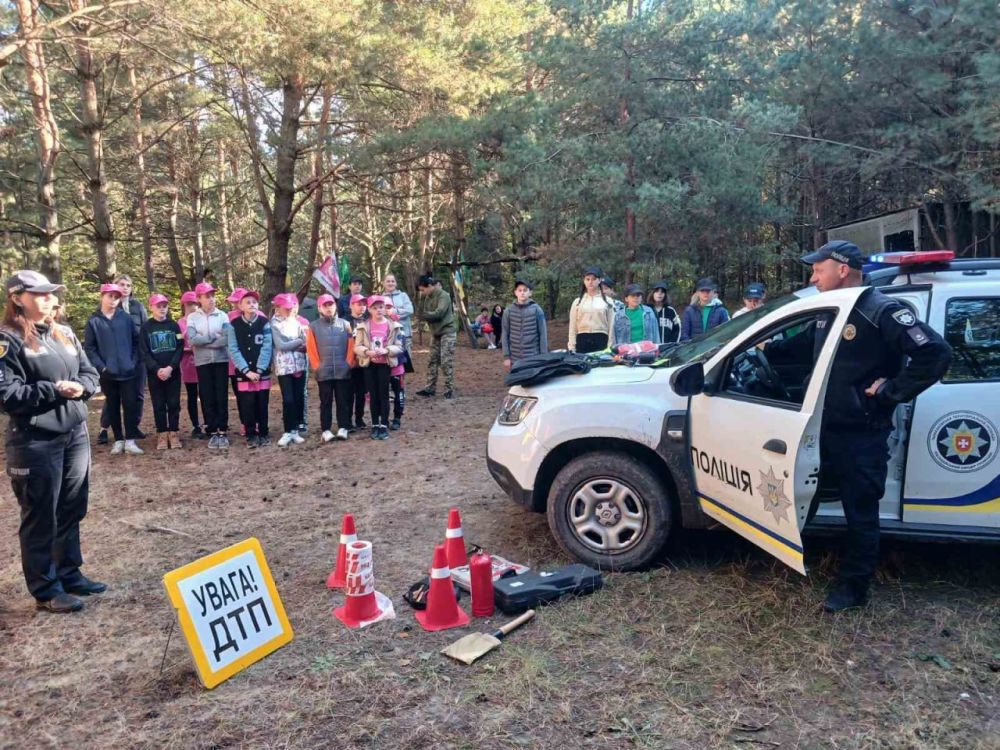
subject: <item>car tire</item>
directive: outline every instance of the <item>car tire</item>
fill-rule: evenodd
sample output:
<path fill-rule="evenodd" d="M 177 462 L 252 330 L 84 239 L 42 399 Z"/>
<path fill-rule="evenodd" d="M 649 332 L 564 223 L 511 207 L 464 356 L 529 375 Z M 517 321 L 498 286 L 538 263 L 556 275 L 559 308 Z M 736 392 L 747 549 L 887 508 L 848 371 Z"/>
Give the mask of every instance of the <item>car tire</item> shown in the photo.
<path fill-rule="evenodd" d="M 669 494 L 652 468 L 629 454 L 611 451 L 586 453 L 573 459 L 557 473 L 550 490 L 547 505 L 548 522 L 555 539 L 565 551 L 582 562 L 598 569 L 627 571 L 647 567 L 656 561 L 666 545 L 673 526 L 673 517 Z"/>

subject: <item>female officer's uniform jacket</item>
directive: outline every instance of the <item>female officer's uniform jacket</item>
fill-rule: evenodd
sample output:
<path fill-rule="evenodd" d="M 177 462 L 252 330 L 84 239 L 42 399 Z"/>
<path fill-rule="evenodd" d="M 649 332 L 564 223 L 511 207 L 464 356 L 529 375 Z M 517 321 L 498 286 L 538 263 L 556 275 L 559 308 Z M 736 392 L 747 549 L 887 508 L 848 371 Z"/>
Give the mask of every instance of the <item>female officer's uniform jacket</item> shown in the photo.
<path fill-rule="evenodd" d="M 86 420 L 87 408 L 83 402 L 99 390 L 98 373 L 89 361 L 79 341 L 70 328 L 56 324 L 65 338 L 70 341 L 76 351 L 72 352 L 54 337 L 49 325 L 37 324 L 38 348 L 32 351 L 15 331 L 0 329 L 0 406 L 10 417 L 11 425 L 22 429 L 33 428 L 55 433 L 67 433 Z M 71 380 L 80 383 L 85 390 L 81 399 L 67 399 L 56 392 L 55 383 L 61 380 Z"/>

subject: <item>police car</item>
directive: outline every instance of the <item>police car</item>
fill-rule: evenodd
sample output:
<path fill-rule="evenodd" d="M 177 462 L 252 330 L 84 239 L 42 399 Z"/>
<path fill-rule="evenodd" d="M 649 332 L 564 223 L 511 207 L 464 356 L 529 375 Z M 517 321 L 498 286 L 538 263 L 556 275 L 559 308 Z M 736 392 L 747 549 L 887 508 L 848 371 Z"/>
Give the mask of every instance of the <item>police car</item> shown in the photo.
<path fill-rule="evenodd" d="M 657 366 L 610 366 L 510 390 L 489 433 L 487 460 L 490 473 L 514 501 L 547 515 L 552 533 L 565 550 L 583 562 L 606 569 L 634 570 L 654 562 L 676 530 L 725 525 L 803 574 L 803 534 L 836 530 L 845 525 L 840 503 L 821 477 L 819 444 L 825 389 L 837 345 L 853 333 L 846 320 L 865 287 L 818 293 L 812 287 L 775 300 L 670 351 Z M 894 413 L 886 491 L 879 506 L 882 534 L 916 539 L 1000 541 L 1000 259 L 956 259 L 949 250 L 875 255 L 867 280 L 944 336 L 954 351 L 950 367 L 943 379 Z M 832 316 L 830 333 L 814 365 L 785 366 L 767 362 L 761 344 L 792 335 L 819 315 Z M 807 525 L 809 509 L 818 492 L 822 505 Z"/>

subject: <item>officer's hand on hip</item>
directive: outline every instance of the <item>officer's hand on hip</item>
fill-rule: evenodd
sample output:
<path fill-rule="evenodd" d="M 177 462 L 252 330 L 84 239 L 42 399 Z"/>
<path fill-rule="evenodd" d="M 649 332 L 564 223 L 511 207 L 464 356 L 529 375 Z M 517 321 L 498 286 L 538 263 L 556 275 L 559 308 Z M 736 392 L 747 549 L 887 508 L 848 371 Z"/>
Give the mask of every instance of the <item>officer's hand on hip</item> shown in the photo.
<path fill-rule="evenodd" d="M 865 394 L 871 397 L 875 397 L 878 393 L 882 385 L 887 382 L 887 378 L 878 378 L 865 390 Z"/>

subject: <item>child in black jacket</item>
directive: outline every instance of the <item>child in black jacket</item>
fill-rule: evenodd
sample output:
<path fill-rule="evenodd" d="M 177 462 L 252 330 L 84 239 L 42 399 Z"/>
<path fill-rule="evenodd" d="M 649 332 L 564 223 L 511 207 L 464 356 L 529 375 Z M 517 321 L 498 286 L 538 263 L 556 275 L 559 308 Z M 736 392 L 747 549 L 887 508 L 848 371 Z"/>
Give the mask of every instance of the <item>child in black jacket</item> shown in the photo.
<path fill-rule="evenodd" d="M 169 317 L 169 299 L 163 294 L 154 294 L 148 299 L 152 317 L 141 325 L 139 340 L 141 356 L 148 373 L 148 382 L 158 437 L 156 450 L 178 449 L 182 447 L 179 435 L 179 422 L 181 385 L 180 362 L 183 352 L 183 335 L 177 322 Z"/>

